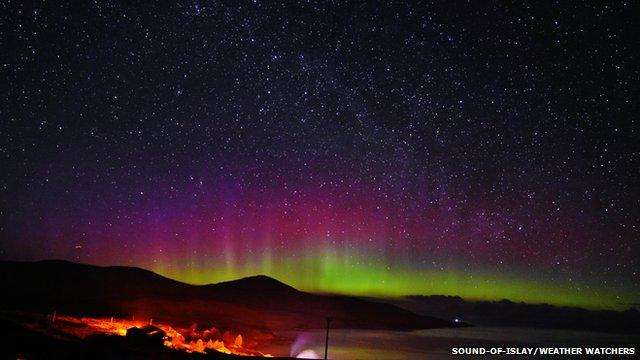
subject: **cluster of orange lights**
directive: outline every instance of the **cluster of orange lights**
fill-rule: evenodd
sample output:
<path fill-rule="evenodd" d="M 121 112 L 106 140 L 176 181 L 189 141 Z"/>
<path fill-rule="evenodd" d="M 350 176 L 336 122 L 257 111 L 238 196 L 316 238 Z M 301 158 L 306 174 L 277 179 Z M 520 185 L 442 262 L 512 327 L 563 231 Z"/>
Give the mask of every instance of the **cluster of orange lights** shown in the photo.
<path fill-rule="evenodd" d="M 133 320 L 108 318 L 78 318 L 67 316 L 58 316 L 56 324 L 66 323 L 74 326 L 65 326 L 64 330 L 82 338 L 96 333 L 125 336 L 130 328 L 143 328 L 148 325 L 152 325 L 164 332 L 164 345 L 167 347 L 188 352 L 206 353 L 208 351 L 216 351 L 228 354 L 250 356 L 273 357 L 270 355 L 244 347 L 244 340 L 241 334 L 233 334 L 228 331 L 221 334 L 217 329 L 208 329 L 201 331 L 196 330 L 195 326 L 189 329 L 182 329 L 178 330 L 168 325 L 159 323 L 137 321 Z"/>

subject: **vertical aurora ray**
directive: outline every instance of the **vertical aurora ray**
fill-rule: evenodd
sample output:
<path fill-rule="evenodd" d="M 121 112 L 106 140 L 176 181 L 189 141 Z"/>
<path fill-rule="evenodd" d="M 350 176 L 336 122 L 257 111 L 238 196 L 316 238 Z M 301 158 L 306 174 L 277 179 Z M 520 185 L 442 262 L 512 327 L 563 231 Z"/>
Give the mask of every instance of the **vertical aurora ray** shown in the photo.
<path fill-rule="evenodd" d="M 467 299 L 480 300 L 492 300 L 507 299 L 518 302 L 543 303 L 591 308 L 609 308 L 614 309 L 625 308 L 617 304 L 632 300 L 634 294 L 628 293 L 621 297 L 596 290 L 580 290 L 581 285 L 561 282 L 548 283 L 533 279 L 525 274 L 498 274 L 485 272 L 481 269 L 471 271 L 458 269 L 452 266 L 444 269 L 436 269 L 430 268 L 418 269 L 410 265 L 392 265 L 378 259 L 361 255 L 343 254 L 333 249 L 311 249 L 303 253 L 283 255 L 281 260 L 271 263 L 271 255 L 267 250 L 262 259 L 258 258 L 237 267 L 229 273 L 225 265 L 220 271 L 213 267 L 194 269 L 188 272 L 180 271 L 171 271 L 158 265 L 154 270 L 169 277 L 196 284 L 204 284 L 229 280 L 259 274 L 266 274 L 304 291 L 371 296 L 394 297 L 421 294 L 457 295 Z"/>
<path fill-rule="evenodd" d="M 102 255 L 88 262 L 100 264 L 126 264 L 148 268 L 166 276 L 190 283 L 201 284 L 230 280 L 258 274 L 269 275 L 302 290 L 360 295 L 397 296 L 416 294 L 434 294 L 457 295 L 472 299 L 495 300 L 506 298 L 514 301 L 539 302 L 595 308 L 623 308 L 634 301 L 633 290 L 607 291 L 583 274 L 590 264 L 577 263 L 572 273 L 553 271 L 549 264 L 556 261 L 533 247 L 511 240 L 515 237 L 529 236 L 509 228 L 512 217 L 496 212 L 487 214 L 485 202 L 471 203 L 466 210 L 451 211 L 452 198 L 442 199 L 426 210 L 399 212 L 396 204 L 376 195 L 376 188 L 365 184 L 347 184 L 331 191 L 312 186 L 297 187 L 296 193 L 304 196 L 293 197 L 282 189 L 266 192 L 220 187 L 217 181 L 210 187 L 198 186 L 198 197 L 178 196 L 169 200 L 162 197 L 151 198 L 144 210 L 136 209 L 119 220 L 105 215 L 102 220 L 97 216 L 91 227 L 82 230 L 88 238 L 105 239 L 89 245 L 88 250 Z M 532 233 L 529 243 L 557 235 L 555 228 Z M 136 244 L 124 254 L 113 250 L 114 244 L 126 238 Z M 52 225 L 52 232 L 70 235 Z M 556 253 L 569 255 L 563 248 L 557 248 Z M 582 236 L 584 232 L 576 231 L 574 236 Z M 185 189 L 185 196 L 195 189 Z M 98 230 L 109 227 L 110 233 Z"/>
<path fill-rule="evenodd" d="M 137 246 L 128 250 L 125 257 L 133 260 L 124 263 L 148 268 L 175 279 L 197 284 L 225 281 L 258 274 L 268 275 L 306 291 L 383 296 L 399 296 L 415 294 L 436 294 L 457 295 L 472 299 L 495 300 L 506 298 L 514 301 L 541 302 L 597 308 L 621 308 L 634 301 L 633 291 L 607 291 L 582 274 L 589 264 L 578 264 L 572 273 L 553 271 L 549 264 L 555 260 L 511 238 L 524 235 L 509 228 L 511 217 L 498 213 L 487 213 L 483 202 L 471 204 L 465 211 L 451 211 L 452 198 L 443 199 L 424 211 L 398 212 L 396 203 L 377 198 L 375 186 L 346 184 L 329 192 L 314 186 L 297 187 L 296 193 L 305 196 L 294 197 L 281 189 L 266 193 L 219 186 L 217 181 L 212 187 L 198 186 L 197 198 L 181 196 L 169 201 L 160 197 L 150 200 L 145 211 L 137 209 L 123 218 L 127 221 L 116 221 L 108 216 L 84 230 L 88 237 L 97 238 L 119 234 L 120 238 L 134 239 Z M 111 237 L 95 244 L 111 244 L 109 248 L 93 246 L 90 250 L 103 255 L 93 263 L 108 265 L 122 263 L 123 254 L 109 250 L 119 239 Z M 532 234 L 541 237 L 557 236 L 554 228 Z M 107 234 L 96 231 L 103 226 L 117 230 Z M 195 190 L 185 188 L 187 195 Z M 539 241 L 532 237 L 528 241 Z"/>
<path fill-rule="evenodd" d="M 452 13 L 447 1 L 424 6 L 392 2 L 354 8 L 353 2 L 215 2 L 205 7 L 166 2 L 150 7 L 135 1 L 106 7 L 82 1 L 72 7 L 58 2 L 14 2 L 6 7 L 7 29 L 6 90 L 0 134 L 0 258 L 10 260 L 63 259 L 100 265 L 141 266 L 187 282 L 206 283 L 263 273 L 305 290 L 392 296 L 422 293 L 617 308 L 640 304 L 640 200 L 636 86 L 637 40 L 636 5 L 626 1 L 603 9 L 574 1 L 548 6 L 503 5 L 487 8 L 474 1 Z"/>

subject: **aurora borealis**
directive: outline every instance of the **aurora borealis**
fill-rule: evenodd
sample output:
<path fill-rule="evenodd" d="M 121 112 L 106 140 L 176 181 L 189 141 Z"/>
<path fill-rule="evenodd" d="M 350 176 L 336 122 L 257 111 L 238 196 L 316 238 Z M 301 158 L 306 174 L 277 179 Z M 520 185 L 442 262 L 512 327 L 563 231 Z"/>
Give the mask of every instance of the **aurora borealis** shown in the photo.
<path fill-rule="evenodd" d="M 124 4 L 105 2 L 80 4 L 15 2 L 2 5 L 3 106 L 0 110 L 0 258 L 16 260 L 63 259 L 100 265 L 140 266 L 181 281 L 202 284 L 264 273 L 303 290 L 389 297 L 416 294 L 444 294 L 479 299 L 519 301 L 621 309 L 640 303 L 640 233 L 639 174 L 637 41 L 632 39 L 637 4 L 491 5 L 468 3 L 361 4 L 346 2 L 185 2 L 174 4 Z"/>

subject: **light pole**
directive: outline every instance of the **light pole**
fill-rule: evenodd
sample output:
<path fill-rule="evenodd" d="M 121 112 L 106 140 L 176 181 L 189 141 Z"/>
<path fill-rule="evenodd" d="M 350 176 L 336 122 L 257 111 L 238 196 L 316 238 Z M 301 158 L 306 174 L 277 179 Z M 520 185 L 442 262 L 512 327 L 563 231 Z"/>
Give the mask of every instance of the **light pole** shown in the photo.
<path fill-rule="evenodd" d="M 328 353 L 328 349 L 329 333 L 330 323 L 332 320 L 332 318 L 331 317 L 327 317 L 326 320 L 326 334 L 325 345 L 324 360 L 327 360 Z"/>

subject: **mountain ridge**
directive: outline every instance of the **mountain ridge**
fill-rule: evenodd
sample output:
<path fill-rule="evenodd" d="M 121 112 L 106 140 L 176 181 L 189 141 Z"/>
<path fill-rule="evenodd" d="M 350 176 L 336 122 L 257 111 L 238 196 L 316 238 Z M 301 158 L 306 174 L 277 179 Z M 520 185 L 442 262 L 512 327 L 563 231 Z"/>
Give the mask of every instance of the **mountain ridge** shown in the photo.
<path fill-rule="evenodd" d="M 57 260 L 35 262 L 0 261 L 0 279 L 10 290 L 6 296 L 0 298 L 0 305 L 7 309 L 49 312 L 54 310 L 82 315 L 164 318 L 170 322 L 190 323 L 195 322 L 232 328 L 282 329 L 303 328 L 323 328 L 326 316 L 334 318 L 333 326 L 343 328 L 406 330 L 440 327 L 454 327 L 460 324 L 430 316 L 422 316 L 396 306 L 343 295 L 319 295 L 300 291 L 276 279 L 263 275 L 259 275 L 207 285 L 193 285 L 180 282 L 141 268 L 114 266 L 104 267 Z"/>

